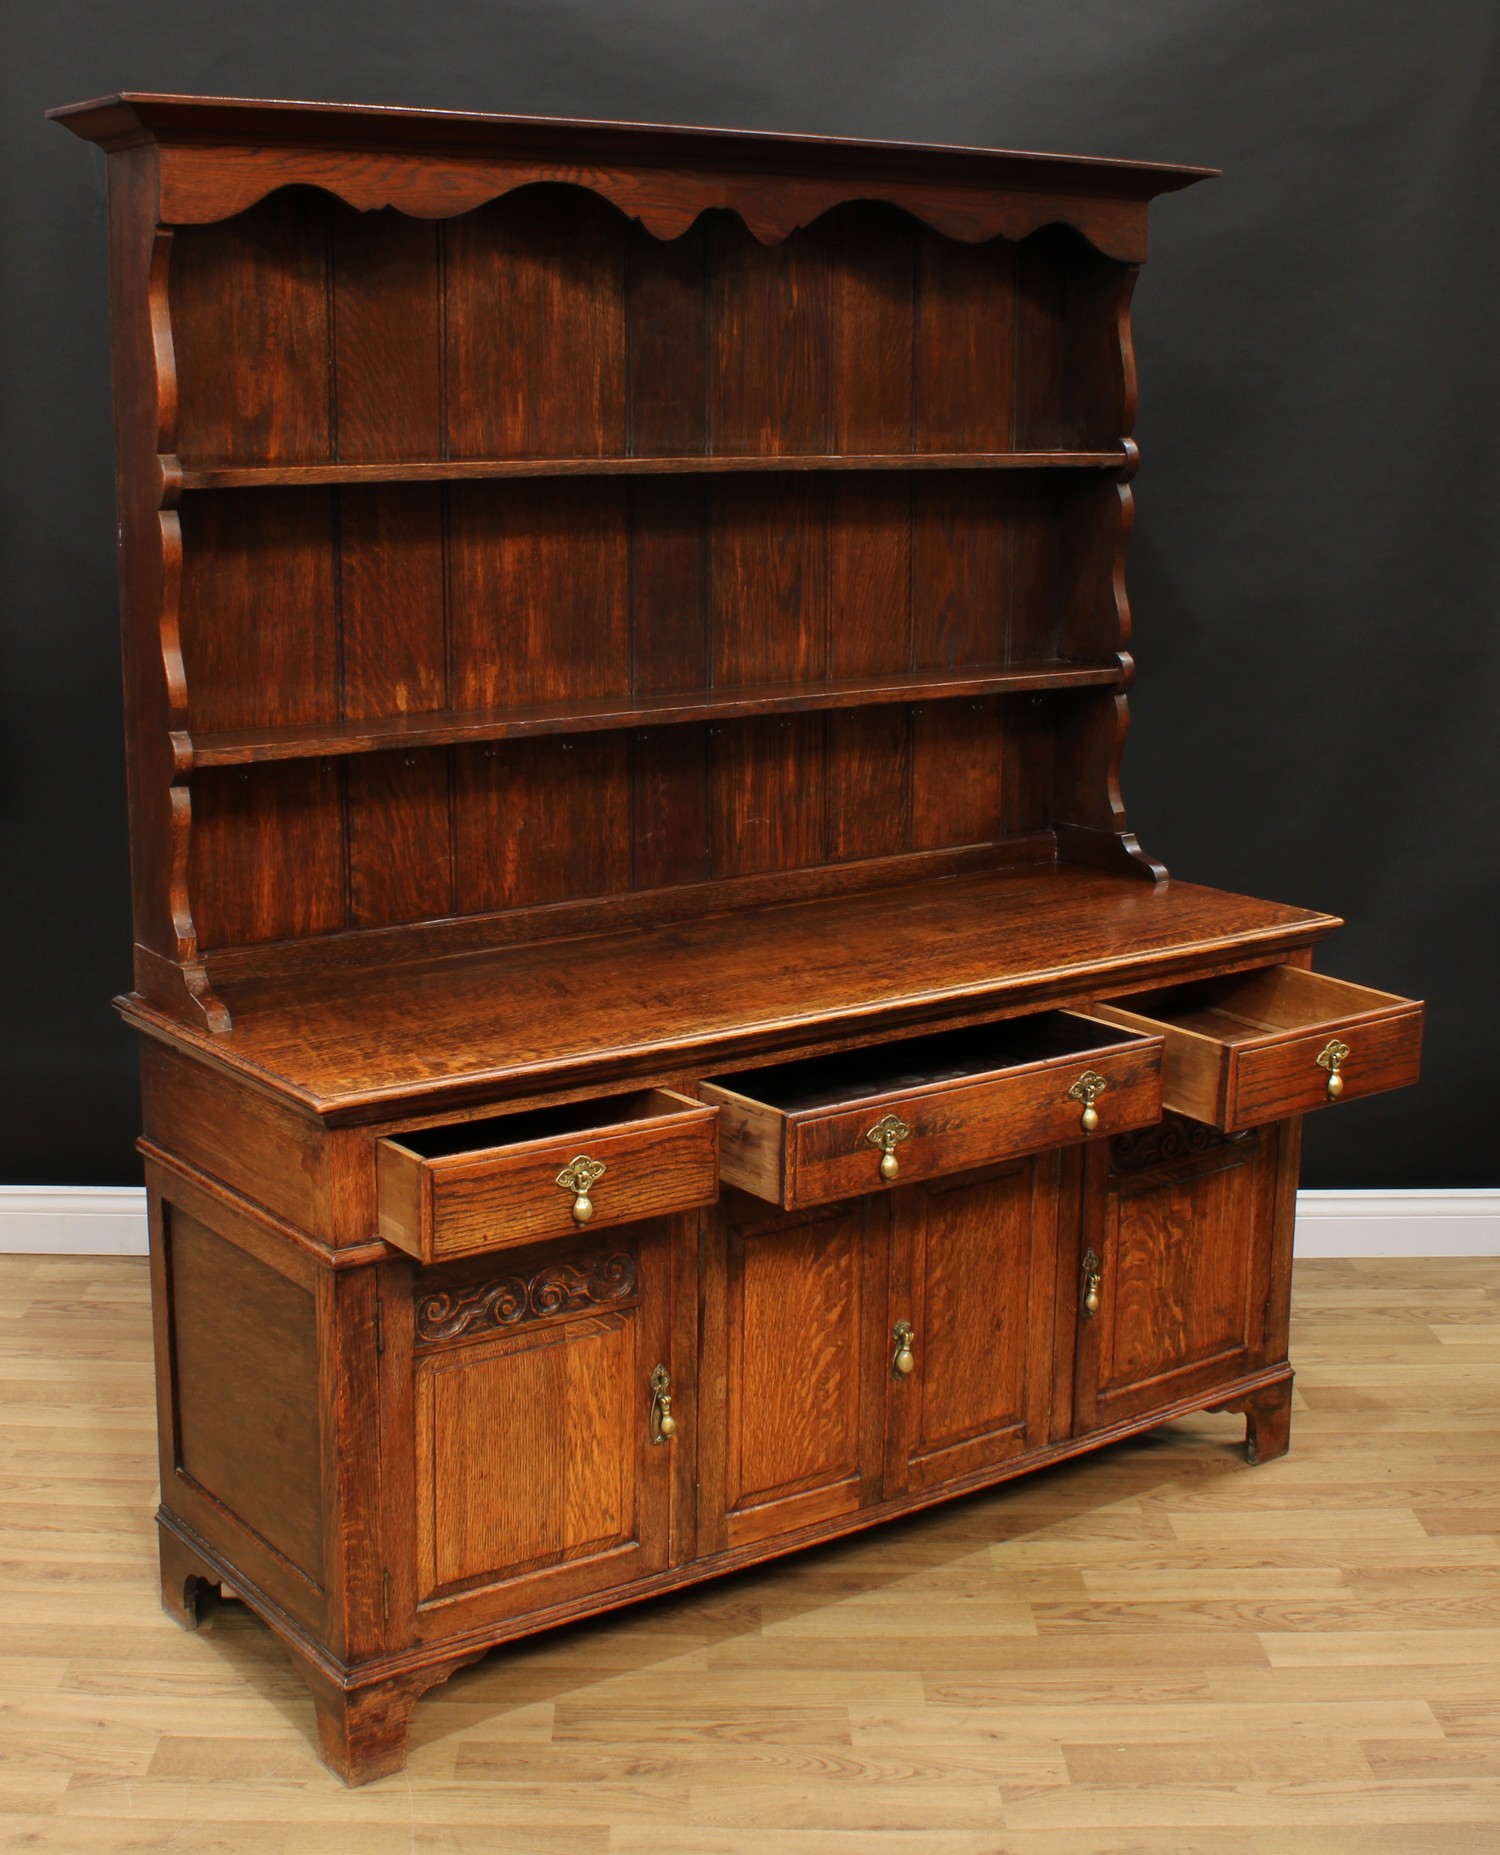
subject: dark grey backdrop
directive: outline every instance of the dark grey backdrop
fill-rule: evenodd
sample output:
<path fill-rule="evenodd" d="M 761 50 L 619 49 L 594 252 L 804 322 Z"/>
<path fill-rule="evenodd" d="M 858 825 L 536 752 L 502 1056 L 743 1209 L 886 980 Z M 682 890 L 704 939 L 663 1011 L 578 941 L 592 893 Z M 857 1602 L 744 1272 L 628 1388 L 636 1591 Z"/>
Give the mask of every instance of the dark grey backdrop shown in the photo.
<path fill-rule="evenodd" d="M 1136 309 L 1144 459 L 1130 578 L 1141 670 L 1125 789 L 1141 839 L 1183 877 L 1344 913 L 1351 922 L 1321 956 L 1330 971 L 1431 1001 L 1424 1086 L 1309 1121 L 1307 1181 L 1315 1186 L 1500 1184 L 1495 970 L 1500 949 L 1496 782 L 1500 704 L 1497 175 L 1500 171 L 1500 12 L 1490 0 L 1309 5 L 1299 0 L 574 0 L 255 0 L 7 0 L 0 321 L 5 720 L 0 747 L 4 983 L 0 1022 L 0 1178 L 31 1184 L 135 1179 L 134 1051 L 106 1001 L 129 982 L 129 935 L 115 623 L 102 158 L 40 118 L 44 107 L 125 88 L 322 98 L 954 141 L 1221 165 L 1226 178 L 1159 203 Z"/>

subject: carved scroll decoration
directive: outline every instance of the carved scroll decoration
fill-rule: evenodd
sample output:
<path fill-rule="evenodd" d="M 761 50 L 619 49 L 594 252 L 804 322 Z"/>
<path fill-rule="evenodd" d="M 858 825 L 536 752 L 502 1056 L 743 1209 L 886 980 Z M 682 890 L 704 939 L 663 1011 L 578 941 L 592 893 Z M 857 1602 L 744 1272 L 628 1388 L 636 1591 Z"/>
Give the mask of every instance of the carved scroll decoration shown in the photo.
<path fill-rule="evenodd" d="M 629 1253 L 601 1251 L 548 1265 L 527 1276 L 512 1274 L 493 1278 L 466 1288 L 432 1292 L 419 1297 L 416 1306 L 417 1343 L 432 1345 L 499 1331 L 593 1306 L 611 1306 L 632 1298 L 637 1288 L 637 1259 Z"/>
<path fill-rule="evenodd" d="M 1114 1136 L 1110 1142 L 1110 1170 L 1116 1174 L 1138 1171 L 1238 1145 L 1256 1138 L 1253 1131 L 1231 1135 L 1183 1116 L 1167 1113 L 1158 1124 Z"/>

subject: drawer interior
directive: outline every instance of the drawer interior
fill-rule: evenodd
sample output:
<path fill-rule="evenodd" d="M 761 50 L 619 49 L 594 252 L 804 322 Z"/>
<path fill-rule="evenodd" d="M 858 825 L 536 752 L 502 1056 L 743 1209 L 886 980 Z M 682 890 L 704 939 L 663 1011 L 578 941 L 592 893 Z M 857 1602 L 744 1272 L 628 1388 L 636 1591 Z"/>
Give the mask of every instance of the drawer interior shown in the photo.
<path fill-rule="evenodd" d="M 1206 1037 L 1231 1047 L 1311 1028 L 1328 1021 L 1407 1005 L 1405 999 L 1299 968 L 1281 965 L 1109 1000 L 1111 1006 Z"/>
<path fill-rule="evenodd" d="M 401 1132 L 390 1137 L 398 1145 L 422 1159 L 434 1160 L 567 1137 L 690 1111 L 698 1104 L 653 1088 L 601 1099 L 596 1098 L 463 1122 Z"/>
<path fill-rule="evenodd" d="M 1060 1010 L 989 1024 L 973 1026 L 712 1078 L 717 1086 L 793 1115 L 1053 1060 L 1087 1056 L 1091 1052 L 1144 1040 L 1145 1035 Z"/>

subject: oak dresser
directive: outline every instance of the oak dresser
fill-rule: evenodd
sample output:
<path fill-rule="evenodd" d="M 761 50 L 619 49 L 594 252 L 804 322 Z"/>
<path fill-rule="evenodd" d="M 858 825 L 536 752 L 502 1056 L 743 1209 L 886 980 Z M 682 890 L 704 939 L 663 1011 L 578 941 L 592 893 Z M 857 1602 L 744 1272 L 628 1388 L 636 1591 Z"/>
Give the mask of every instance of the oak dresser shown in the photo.
<path fill-rule="evenodd" d="M 1132 669 L 1124 578 L 1136 394 L 1128 308 L 1153 198 L 1206 177 L 1191 167 L 649 126 L 132 93 L 53 112 L 107 155 L 136 967 L 122 1013 L 140 1038 L 155 1297 L 164 1603 L 189 1625 L 203 1584 L 242 1598 L 282 1639 L 315 1695 L 323 1758 L 350 1783 L 399 1770 L 415 1698 L 498 1643 L 880 1522 L 1206 1407 L 1245 1413 L 1252 1462 L 1288 1447 L 1288 1295 L 1301 1115 L 1416 1079 L 1421 1006 L 1311 970 L 1332 916 L 1171 880 L 1128 831 L 1117 782 Z"/>

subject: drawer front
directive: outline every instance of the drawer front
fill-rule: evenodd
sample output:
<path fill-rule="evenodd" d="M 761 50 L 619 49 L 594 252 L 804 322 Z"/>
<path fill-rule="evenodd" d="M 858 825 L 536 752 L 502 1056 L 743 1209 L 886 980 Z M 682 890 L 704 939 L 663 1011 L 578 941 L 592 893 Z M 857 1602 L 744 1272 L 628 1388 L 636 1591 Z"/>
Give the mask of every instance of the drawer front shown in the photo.
<path fill-rule="evenodd" d="M 1154 1123 L 1161 1114 L 1161 1043 L 1149 1039 L 907 1095 L 884 1097 L 847 1110 L 788 1120 L 785 1180 L 788 1207 L 811 1206 L 895 1183 L 922 1180 Z M 887 1114 L 895 1114 L 911 1131 L 895 1149 L 897 1168 L 893 1179 L 882 1178 L 880 1149 L 868 1135 Z M 1093 1098 L 1098 1128 L 1086 1130 L 1083 1123 L 1084 1104 L 1068 1091 L 1090 1071 L 1107 1085 Z"/>
<path fill-rule="evenodd" d="M 1308 1033 L 1282 1041 L 1241 1047 L 1230 1052 L 1224 1122 L 1227 1131 L 1240 1131 L 1292 1114 L 1415 1083 L 1419 1076 L 1422 1010 L 1414 1005 L 1388 1016 L 1325 1021 Z M 1339 1057 L 1339 1093 L 1329 1094 L 1330 1069 L 1318 1062 L 1332 1044 L 1341 1044 L 1348 1054 Z"/>
<path fill-rule="evenodd" d="M 427 1262 L 490 1251 L 683 1211 L 715 1201 L 718 1189 L 717 1113 L 713 1108 L 656 1090 L 650 1106 L 661 1110 L 544 1139 L 428 1158 L 404 1145 L 400 1136 L 378 1142 L 379 1219 L 381 1237 Z M 558 1181 L 580 1162 L 567 1185 Z"/>

